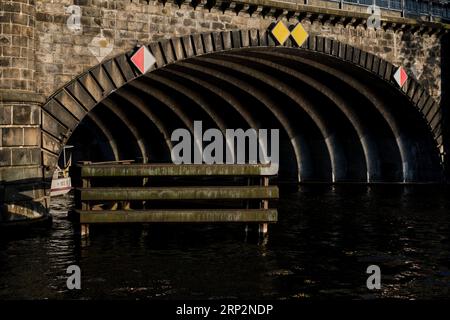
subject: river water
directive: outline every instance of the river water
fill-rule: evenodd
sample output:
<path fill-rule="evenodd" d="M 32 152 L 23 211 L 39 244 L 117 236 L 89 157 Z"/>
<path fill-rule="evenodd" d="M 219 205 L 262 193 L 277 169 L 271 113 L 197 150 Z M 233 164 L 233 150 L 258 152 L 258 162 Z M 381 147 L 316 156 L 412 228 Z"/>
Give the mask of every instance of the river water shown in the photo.
<path fill-rule="evenodd" d="M 113 226 L 92 228 L 89 242 L 81 242 L 67 216 L 67 212 L 72 203 L 71 196 L 53 199 L 52 211 L 55 220 L 51 229 L 13 237 L 0 237 L 0 299 L 205 299 L 213 298 L 318 299 L 340 298 L 351 299 L 395 298 L 410 299 L 449 298 L 450 278 L 450 192 L 445 187 L 424 185 L 414 186 L 390 185 L 369 186 L 355 185 L 336 186 L 322 185 L 300 186 L 297 192 L 282 192 L 278 205 L 280 222 L 270 226 L 268 237 L 262 238 L 251 232 L 246 234 L 242 225 L 225 225 Z M 68 290 L 66 286 L 66 268 L 73 263 L 81 267 L 81 290 Z M 366 268 L 373 263 L 381 268 L 381 290 L 368 290 L 366 286 Z"/>

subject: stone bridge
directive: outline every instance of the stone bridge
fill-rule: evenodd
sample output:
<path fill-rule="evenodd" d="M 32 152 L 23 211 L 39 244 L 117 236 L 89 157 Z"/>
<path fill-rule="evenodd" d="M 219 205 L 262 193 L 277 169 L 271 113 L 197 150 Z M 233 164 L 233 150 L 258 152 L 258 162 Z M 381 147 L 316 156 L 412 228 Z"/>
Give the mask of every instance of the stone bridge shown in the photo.
<path fill-rule="evenodd" d="M 86 0 L 1 0 L 0 8 L 0 221 L 45 220 L 48 204 L 48 185 L 65 144 L 76 145 L 74 159 L 107 160 L 133 159 L 139 162 L 170 162 L 171 131 L 182 126 L 192 130 L 193 120 L 202 120 L 205 128 L 280 128 L 280 180 L 294 182 L 355 182 L 366 183 L 387 182 L 408 183 L 448 181 L 448 148 L 449 66 L 448 5 L 444 3 L 404 0 L 376 1 L 381 7 L 380 26 L 368 27 L 368 0 L 336 1 L 305 0 L 293 1 L 247 0 L 243 1 L 199 0 L 186 1 Z M 270 34 L 271 25 L 280 20 L 290 27 L 300 23 L 310 35 L 300 48 L 290 39 L 280 46 Z M 146 45 L 157 60 L 153 70 L 142 76 L 129 60 L 136 48 Z M 408 73 L 408 81 L 401 87 L 394 81 L 394 74 L 401 65 Z"/>

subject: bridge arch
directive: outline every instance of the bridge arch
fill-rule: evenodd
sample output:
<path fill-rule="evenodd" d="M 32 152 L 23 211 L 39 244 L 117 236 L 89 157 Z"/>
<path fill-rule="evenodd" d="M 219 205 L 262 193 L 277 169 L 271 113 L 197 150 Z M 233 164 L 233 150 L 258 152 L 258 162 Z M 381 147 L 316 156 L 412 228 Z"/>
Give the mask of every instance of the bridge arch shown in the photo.
<path fill-rule="evenodd" d="M 438 104 L 411 76 L 401 90 L 394 82 L 395 66 L 380 58 L 335 40 L 312 35 L 300 49 L 289 41 L 283 46 L 277 46 L 265 30 L 238 30 L 197 34 L 150 43 L 148 47 L 156 59 L 155 68 L 145 75 L 140 75 L 130 62 L 132 51 L 109 59 L 80 75 L 54 93 L 42 107 L 42 140 L 44 165 L 50 178 L 63 146 L 76 136 L 78 126 L 88 113 L 91 124 L 98 126 L 111 150 L 112 160 L 121 157 L 139 157 L 144 161 L 168 161 L 171 147 L 170 132 L 176 128 L 185 127 L 192 131 L 193 120 L 203 120 L 204 126 L 220 128 L 281 128 L 280 173 L 284 178 L 302 182 L 313 181 L 342 182 L 347 181 L 370 182 L 420 182 L 440 181 L 442 174 L 440 155 L 442 149 L 441 118 Z M 119 121 L 121 132 L 106 123 L 115 123 Z"/>

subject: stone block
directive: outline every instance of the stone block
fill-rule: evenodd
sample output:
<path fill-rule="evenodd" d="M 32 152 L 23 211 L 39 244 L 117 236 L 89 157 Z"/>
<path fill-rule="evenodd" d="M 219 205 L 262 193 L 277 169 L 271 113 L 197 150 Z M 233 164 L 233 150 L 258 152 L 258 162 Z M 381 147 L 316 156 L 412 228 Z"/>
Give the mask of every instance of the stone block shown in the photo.
<path fill-rule="evenodd" d="M 0 125 L 4 125 L 11 124 L 12 122 L 12 110 L 11 112 L 12 106 L 8 105 L 4 106 L 0 105 Z"/>
<path fill-rule="evenodd" d="M 9 148 L 0 148 L 0 167 L 3 166 L 10 166 L 12 165 L 11 158 L 11 149 Z"/>
<path fill-rule="evenodd" d="M 24 142 L 24 129 L 20 127 L 7 127 L 5 128 L 1 128 L 2 134 L 2 146 L 22 146 Z"/>
<path fill-rule="evenodd" d="M 13 124 L 22 124 L 39 125 L 40 123 L 40 107 L 36 106 L 24 105 L 15 105 L 12 107 L 13 113 Z"/>
<path fill-rule="evenodd" d="M 0 167 L 0 181 L 10 182 L 19 181 L 26 181 L 32 179 L 42 179 L 42 168 L 39 166 L 20 166 L 16 167 Z"/>
<path fill-rule="evenodd" d="M 41 162 L 41 152 L 40 148 L 12 148 L 11 151 L 11 157 L 13 166 L 34 165 L 39 165 Z"/>
<path fill-rule="evenodd" d="M 24 136 L 23 145 L 26 146 L 40 146 L 40 132 L 41 134 L 40 128 L 36 127 L 25 127 L 27 128 L 23 128 L 24 132 Z"/>

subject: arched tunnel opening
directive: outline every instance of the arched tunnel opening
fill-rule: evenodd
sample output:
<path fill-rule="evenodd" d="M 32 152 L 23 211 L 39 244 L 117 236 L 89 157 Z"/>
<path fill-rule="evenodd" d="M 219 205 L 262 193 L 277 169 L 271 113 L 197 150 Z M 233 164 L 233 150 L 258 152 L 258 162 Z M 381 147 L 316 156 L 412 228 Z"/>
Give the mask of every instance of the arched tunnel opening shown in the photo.
<path fill-rule="evenodd" d="M 171 162 L 170 151 L 173 146 L 171 135 L 175 129 L 186 128 L 193 134 L 193 121 L 202 121 L 203 129 L 216 128 L 223 132 L 227 129 L 280 129 L 280 160 L 279 181 L 292 183 L 315 182 L 358 182 L 363 183 L 386 182 L 439 182 L 443 173 L 437 147 L 430 129 L 422 114 L 399 89 L 358 65 L 321 53 L 296 48 L 278 47 L 252 47 L 206 54 L 182 60 L 154 70 L 127 83 L 110 94 L 91 110 L 74 131 L 67 143 L 74 146 L 73 161 L 97 161 L 132 160 L 138 162 Z"/>

